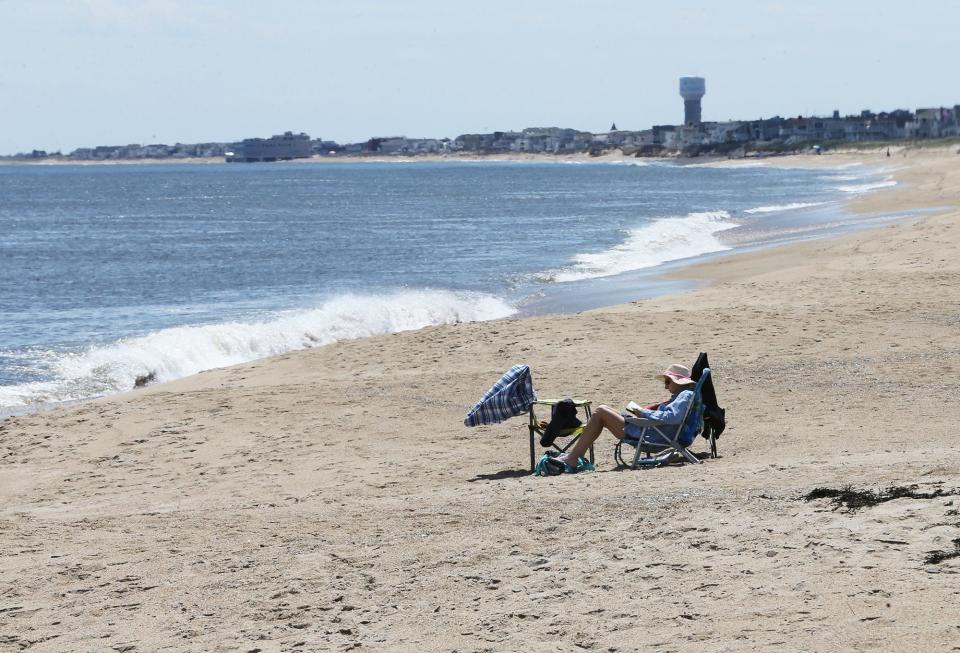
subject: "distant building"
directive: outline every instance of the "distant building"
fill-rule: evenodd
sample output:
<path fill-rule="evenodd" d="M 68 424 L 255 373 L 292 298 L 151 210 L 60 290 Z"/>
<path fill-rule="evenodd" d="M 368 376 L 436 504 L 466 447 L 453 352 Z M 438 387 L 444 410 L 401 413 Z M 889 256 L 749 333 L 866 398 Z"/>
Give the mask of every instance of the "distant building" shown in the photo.
<path fill-rule="evenodd" d="M 325 155 L 334 154 L 344 149 L 337 142 L 329 140 L 324 140 L 317 138 L 312 141 L 312 149 L 315 154 Z"/>
<path fill-rule="evenodd" d="M 405 153 L 408 151 L 407 147 L 407 139 L 402 136 L 391 136 L 376 138 L 379 142 L 377 151 L 383 154 L 394 154 Z"/>
<path fill-rule="evenodd" d="M 226 156 L 227 162 L 268 162 L 301 158 L 309 158 L 313 155 L 312 142 L 309 136 L 305 133 L 295 134 L 289 131 L 281 135 L 276 135 L 266 139 L 258 138 L 244 139 L 241 143 L 235 144 L 235 149 Z"/>
<path fill-rule="evenodd" d="M 956 135 L 954 109 L 948 109 L 942 108 L 920 108 L 915 111 L 915 118 L 907 127 L 908 138 L 937 138 L 949 135 Z"/>

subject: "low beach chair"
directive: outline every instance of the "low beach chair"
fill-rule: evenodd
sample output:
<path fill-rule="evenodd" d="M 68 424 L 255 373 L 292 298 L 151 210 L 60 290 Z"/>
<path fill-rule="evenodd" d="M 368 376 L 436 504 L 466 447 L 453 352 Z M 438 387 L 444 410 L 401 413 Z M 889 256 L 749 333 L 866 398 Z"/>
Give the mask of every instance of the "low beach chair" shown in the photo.
<path fill-rule="evenodd" d="M 529 420 L 528 424 L 531 472 L 535 471 L 537 458 L 536 451 L 536 446 L 544 435 L 546 431 L 546 425 L 542 425 L 535 412 L 535 405 L 549 406 L 552 414 L 554 406 L 560 403 L 560 400 L 536 400 L 528 408 Z M 583 424 L 559 430 L 556 434 L 557 439 L 571 438 L 561 445 L 554 440 L 544 448 L 564 452 L 577 441 L 583 431 Z M 592 416 L 590 400 L 575 399 L 571 401 L 577 410 L 583 409 L 585 416 L 584 424 Z M 589 462 L 594 463 L 594 449 L 592 445 L 589 450 Z"/>
<path fill-rule="evenodd" d="M 697 463 L 702 462 L 688 448 L 703 428 L 704 407 L 702 397 L 702 388 L 710 377 L 710 369 L 706 368 L 693 388 L 694 397 L 680 423 L 680 427 L 672 439 L 662 429 L 666 426 L 673 426 L 652 420 L 633 416 L 625 416 L 627 422 L 643 428 L 638 438 L 625 437 L 617 442 L 614 452 L 615 462 L 632 468 L 643 467 L 654 467 L 672 462 L 679 459 Z M 622 449 L 624 444 L 634 447 L 635 453 L 629 466 L 623 458 Z M 647 455 L 641 459 L 641 452 Z"/>

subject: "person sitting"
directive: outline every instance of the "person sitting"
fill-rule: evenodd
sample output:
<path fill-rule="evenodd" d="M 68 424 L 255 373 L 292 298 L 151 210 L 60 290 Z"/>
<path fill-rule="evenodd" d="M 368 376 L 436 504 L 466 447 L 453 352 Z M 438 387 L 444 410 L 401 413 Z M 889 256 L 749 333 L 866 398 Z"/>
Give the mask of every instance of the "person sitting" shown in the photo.
<path fill-rule="evenodd" d="M 668 401 L 641 409 L 637 415 L 671 428 L 660 428 L 668 436 L 674 439 L 689 405 L 694 399 L 693 387 L 696 382 L 690 377 L 691 371 L 685 365 L 672 364 L 655 378 L 662 379 L 665 389 L 672 395 Z M 583 429 L 582 434 L 568 451 L 557 458 L 565 464 L 565 472 L 572 473 L 576 471 L 575 464 L 571 465 L 569 461 L 578 461 L 599 437 L 604 428 L 611 432 L 618 440 L 626 437 L 639 438 L 643 427 L 625 421 L 628 414 L 619 412 L 605 405 L 601 405 L 594 412 Z M 664 448 L 669 444 L 654 432 L 653 437 L 648 436 L 647 443 L 656 446 L 662 444 Z"/>

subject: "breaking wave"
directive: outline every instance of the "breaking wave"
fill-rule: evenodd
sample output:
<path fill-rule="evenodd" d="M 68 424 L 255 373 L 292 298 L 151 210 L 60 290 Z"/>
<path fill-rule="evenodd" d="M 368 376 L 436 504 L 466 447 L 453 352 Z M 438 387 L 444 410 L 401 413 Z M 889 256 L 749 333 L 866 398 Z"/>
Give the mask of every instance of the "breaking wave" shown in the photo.
<path fill-rule="evenodd" d="M 515 309 L 496 296 L 482 293 L 435 290 L 420 290 L 372 295 L 343 295 L 330 300 L 313 309 L 284 313 L 264 321 L 235 322 L 175 327 L 74 352 L 50 351 L 30 356 L 41 361 L 53 380 L 0 387 L 0 408 L 12 408 L 82 399 L 129 390 L 138 377 L 150 375 L 158 382 L 170 381 L 209 369 L 223 367 L 342 340 L 417 329 L 432 325 L 496 319 L 514 315 Z"/>
<path fill-rule="evenodd" d="M 671 217 L 659 218 L 648 224 L 629 231 L 625 240 L 604 252 L 578 254 L 570 267 L 546 273 L 541 277 L 556 282 L 569 282 L 615 275 L 625 272 L 647 268 L 671 261 L 731 249 L 716 237 L 719 232 L 738 226 L 726 211 L 691 213 L 682 217 Z"/>

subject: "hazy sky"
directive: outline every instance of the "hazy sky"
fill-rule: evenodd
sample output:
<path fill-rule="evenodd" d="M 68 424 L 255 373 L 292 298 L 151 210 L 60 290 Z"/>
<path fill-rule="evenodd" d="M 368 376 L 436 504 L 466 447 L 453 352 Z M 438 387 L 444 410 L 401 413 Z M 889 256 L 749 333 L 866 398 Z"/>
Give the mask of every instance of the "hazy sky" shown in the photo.
<path fill-rule="evenodd" d="M 454 137 L 462 133 L 556 126 L 604 132 L 614 120 L 622 130 L 683 121 L 677 79 L 689 73 L 706 77 L 703 120 L 747 119 L 772 116 L 960 104 L 960 1 L 816 0 L 769 1 L 567 0 L 312 0 L 0 0 L 0 154 L 36 149 L 65 150 L 100 144 L 229 141 L 293 130 L 346 143 L 386 135 Z"/>

